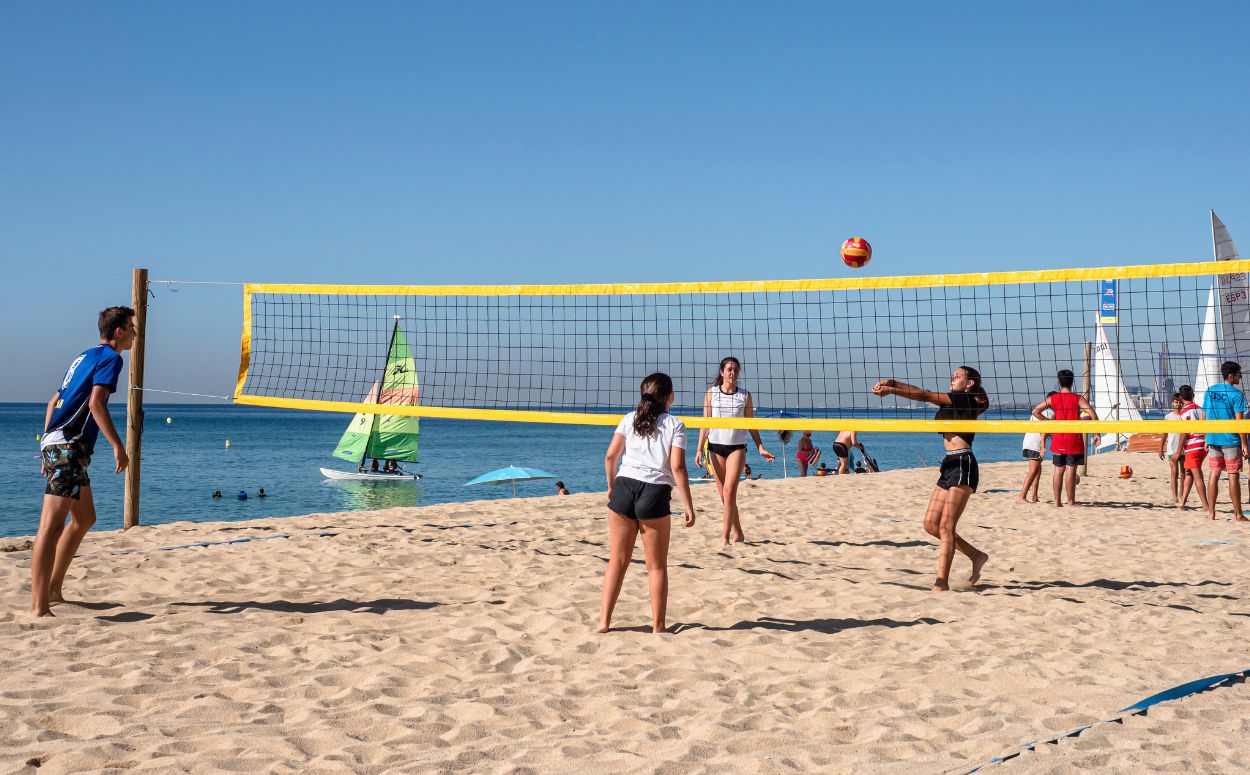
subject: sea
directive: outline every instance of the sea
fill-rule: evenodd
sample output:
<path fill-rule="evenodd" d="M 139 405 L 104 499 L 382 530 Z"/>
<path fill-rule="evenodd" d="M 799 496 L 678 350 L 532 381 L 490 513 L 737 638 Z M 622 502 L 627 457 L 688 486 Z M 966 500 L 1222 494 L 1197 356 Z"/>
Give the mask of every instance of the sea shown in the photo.
<path fill-rule="evenodd" d="M 330 455 L 352 416 L 228 405 L 149 404 L 145 407 L 140 518 L 143 525 L 183 521 L 234 521 L 315 513 L 366 510 L 514 497 L 512 486 L 464 486 L 482 473 L 513 465 L 539 469 L 554 474 L 572 492 L 606 492 L 603 456 L 611 439 L 612 427 L 422 419 L 419 461 L 404 468 L 422 474 L 420 481 L 338 482 L 324 479 L 320 467 L 353 470 L 353 465 Z M 0 403 L 0 537 L 31 535 L 37 530 L 44 483 L 40 473 L 39 442 L 46 404 Z M 944 452 L 937 433 L 860 433 L 860 439 L 883 470 L 937 466 Z M 98 516 L 95 530 L 121 529 L 124 475 L 115 474 L 110 445 L 101 437 L 89 472 Z M 747 456 L 754 473 L 770 480 L 797 475 L 793 440 L 787 447 L 784 467 L 777 432 L 761 432 L 767 449 L 778 456 L 775 463 L 764 462 L 751 447 Z M 1021 460 L 1021 435 L 981 433 L 974 446 L 982 462 Z M 555 495 L 554 479 L 517 483 L 516 498 Z M 835 433 L 815 432 L 812 437 L 830 466 L 837 466 L 831 448 Z M 125 406 L 111 406 L 116 427 L 124 434 Z M 697 430 L 690 430 L 689 449 L 697 442 Z M 256 497 L 262 487 L 267 497 Z"/>

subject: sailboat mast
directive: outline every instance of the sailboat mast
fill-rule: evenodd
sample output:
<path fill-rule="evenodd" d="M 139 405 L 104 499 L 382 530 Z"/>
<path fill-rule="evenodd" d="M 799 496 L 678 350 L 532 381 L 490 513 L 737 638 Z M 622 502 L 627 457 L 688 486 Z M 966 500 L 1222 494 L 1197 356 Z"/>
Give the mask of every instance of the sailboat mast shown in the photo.
<path fill-rule="evenodd" d="M 375 399 L 375 403 L 382 404 L 382 394 L 385 388 L 385 381 L 389 364 L 390 354 L 393 348 L 399 326 L 400 316 L 395 314 L 394 318 L 395 322 L 386 348 L 383 368 L 377 383 L 377 395 Z M 360 460 L 358 465 L 363 467 L 363 463 L 368 454 L 370 444 L 366 443 Z M 373 425 L 376 426 L 377 420 L 379 415 L 374 414 Z"/>

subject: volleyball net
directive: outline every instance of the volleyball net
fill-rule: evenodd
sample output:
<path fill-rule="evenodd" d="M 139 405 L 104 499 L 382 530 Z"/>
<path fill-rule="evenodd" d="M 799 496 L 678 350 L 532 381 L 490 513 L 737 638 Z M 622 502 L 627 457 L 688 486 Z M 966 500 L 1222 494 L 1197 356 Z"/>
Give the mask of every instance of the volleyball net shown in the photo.
<path fill-rule="evenodd" d="M 243 405 L 487 420 L 613 425 L 637 403 L 639 382 L 659 370 L 672 376 L 678 394 L 672 411 L 693 427 L 824 430 L 1029 432 L 1029 410 L 1055 388 L 1059 369 L 1074 371 L 1077 389 L 1091 400 L 1100 420 L 1049 424 L 1048 431 L 1120 433 L 1178 431 L 1179 423 L 1160 420 L 1181 384 L 1201 389 L 1220 382 L 1220 362 L 1242 359 L 1250 371 L 1250 303 L 1246 289 L 1250 260 L 975 274 L 812 280 L 604 285 L 396 286 L 245 284 L 243 337 L 235 400 Z M 932 421 L 933 407 L 871 393 L 870 387 L 887 377 L 935 391 L 947 390 L 952 370 L 962 365 L 978 368 L 992 404 L 978 421 Z M 703 398 L 723 356 L 742 361 L 741 385 L 752 392 L 756 419 L 702 418 Z M 386 368 L 396 329 L 403 335 L 419 376 L 419 400 L 400 406 L 370 400 Z M 1246 431 L 1250 421 L 1203 421 L 1202 430 Z"/>

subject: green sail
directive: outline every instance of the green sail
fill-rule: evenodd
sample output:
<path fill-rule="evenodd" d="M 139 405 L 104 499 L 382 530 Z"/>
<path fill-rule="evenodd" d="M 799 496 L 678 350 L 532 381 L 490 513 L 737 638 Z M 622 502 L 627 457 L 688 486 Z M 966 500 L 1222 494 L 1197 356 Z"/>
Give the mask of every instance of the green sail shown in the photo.
<path fill-rule="evenodd" d="M 355 462 L 368 458 L 409 462 L 416 462 L 418 449 L 419 418 L 400 415 L 358 413 L 353 419 L 333 454 L 337 457 Z M 380 386 L 376 382 L 365 402 L 399 405 L 417 405 L 419 395 L 419 387 L 415 363 L 403 332 L 396 323 L 385 373 Z"/>

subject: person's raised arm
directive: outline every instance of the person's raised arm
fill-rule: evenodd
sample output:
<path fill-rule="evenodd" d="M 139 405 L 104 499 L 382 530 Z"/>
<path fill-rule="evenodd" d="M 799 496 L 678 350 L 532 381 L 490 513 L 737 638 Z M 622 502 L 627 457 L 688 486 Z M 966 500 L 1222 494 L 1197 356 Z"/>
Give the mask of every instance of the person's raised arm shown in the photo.
<path fill-rule="evenodd" d="M 625 450 L 626 441 L 624 436 L 615 432 L 605 455 L 605 472 L 607 481 L 609 498 L 610 498 L 618 467 L 619 461 Z"/>
<path fill-rule="evenodd" d="M 700 429 L 696 450 L 695 463 L 697 467 L 703 466 L 703 454 L 706 440 L 711 429 L 705 427 Z M 712 396 L 711 389 L 705 393 L 705 397 L 703 407 L 703 417 L 712 417 Z"/>
<path fill-rule="evenodd" d="M 871 392 L 879 396 L 897 395 L 908 400 L 924 401 L 939 406 L 949 406 L 951 402 L 948 393 L 931 391 L 892 379 L 883 379 L 871 388 Z"/>
<path fill-rule="evenodd" d="M 120 473 L 127 468 L 129 460 L 122 441 L 113 424 L 107 405 L 110 390 L 107 385 L 94 385 L 88 401 L 90 412 L 101 432 L 113 447 L 116 465 L 116 473 Z"/>
<path fill-rule="evenodd" d="M 751 428 L 749 432 L 757 447 L 759 453 L 761 457 L 770 462 L 775 461 L 775 456 L 766 450 L 763 445 L 758 430 Z M 748 393 L 744 408 L 744 417 L 749 418 L 754 417 L 753 404 L 753 399 L 750 393 Z"/>
<path fill-rule="evenodd" d="M 1050 400 L 1048 396 L 1033 408 L 1031 414 L 1034 419 L 1045 421 L 1052 419 L 1046 417 L 1043 413 L 1046 409 L 1051 409 Z"/>
<path fill-rule="evenodd" d="M 685 508 L 685 527 L 694 526 L 696 517 L 690 490 L 685 456 L 686 450 L 674 444 L 670 450 L 670 465 L 678 491 L 682 498 Z"/>

